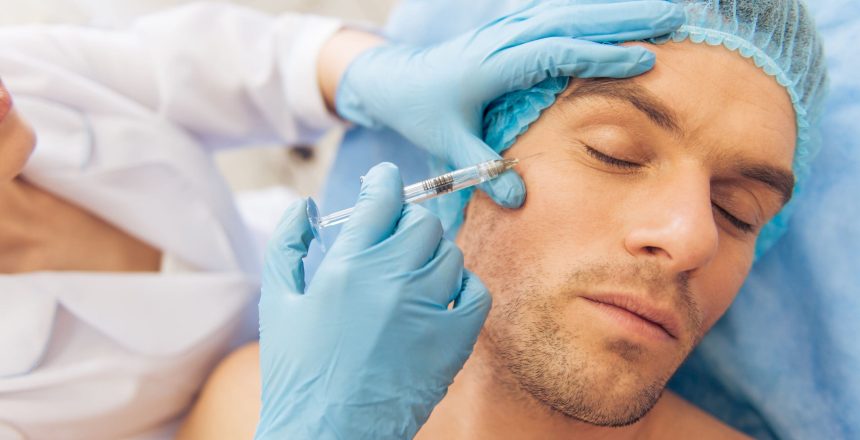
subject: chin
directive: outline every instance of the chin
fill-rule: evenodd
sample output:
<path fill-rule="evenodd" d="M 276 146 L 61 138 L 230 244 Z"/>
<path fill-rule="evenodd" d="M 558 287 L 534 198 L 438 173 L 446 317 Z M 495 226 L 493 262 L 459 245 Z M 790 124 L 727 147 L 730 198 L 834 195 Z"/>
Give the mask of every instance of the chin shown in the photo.
<path fill-rule="evenodd" d="M 552 406 L 567 416 L 596 426 L 613 427 L 626 426 L 635 423 L 645 416 L 658 402 L 665 388 L 667 381 L 667 375 L 646 365 L 627 364 L 623 361 L 598 355 L 592 358 L 585 370 L 572 374 L 579 383 L 577 387 L 568 389 L 565 398 L 556 400 Z"/>
<path fill-rule="evenodd" d="M 22 173 L 30 157 L 35 150 L 36 142 L 36 137 L 31 127 L 19 118 L 13 111 L 3 122 L 4 125 L 9 124 L 13 125 L 7 126 L 0 130 L 0 157 L 0 182 L 4 182 L 11 181 Z"/>
<path fill-rule="evenodd" d="M 14 151 L 7 151 L 4 149 L 0 149 L 0 182 L 6 182 L 11 181 L 20 176 L 24 169 L 34 149 L 35 148 L 31 147 L 27 149 L 18 149 Z"/>
<path fill-rule="evenodd" d="M 532 388 L 533 395 L 545 405 L 566 417 L 597 426 L 608 427 L 620 427 L 634 424 L 648 414 L 658 402 L 665 388 L 666 382 L 662 377 L 655 377 L 649 374 L 641 374 L 633 368 L 600 362 L 596 360 L 587 369 L 568 373 L 572 379 L 567 389 L 560 393 L 558 388 L 548 393 L 541 393 L 539 389 Z"/>

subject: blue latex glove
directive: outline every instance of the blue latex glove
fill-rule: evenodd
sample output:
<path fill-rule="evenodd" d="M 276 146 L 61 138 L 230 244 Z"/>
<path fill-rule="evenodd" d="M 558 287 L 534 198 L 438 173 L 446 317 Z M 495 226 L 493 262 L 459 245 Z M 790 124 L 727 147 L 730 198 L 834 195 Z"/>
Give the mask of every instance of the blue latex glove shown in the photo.
<path fill-rule="evenodd" d="M 481 282 L 463 268 L 463 256 L 455 244 L 443 238 L 439 219 L 418 205 L 403 205 L 400 171 L 390 163 L 374 167 L 365 177 L 355 209 L 306 290 L 302 260 L 313 236 L 306 214 L 306 201 L 289 208 L 267 250 L 260 307 L 260 355 L 262 375 L 262 409 L 256 435 L 257 439 L 396 439 L 413 438 L 470 354 L 491 305 L 491 298 Z"/>
<path fill-rule="evenodd" d="M 635 1 L 592 4 L 581 1 L 549 1 L 507 16 L 441 44 L 428 47 L 385 45 L 368 50 L 351 63 L 338 87 L 336 105 L 338 113 L 346 119 L 364 126 L 388 126 L 455 169 L 500 157 L 482 141 L 481 126 L 484 108 L 493 100 L 509 92 L 529 88 L 550 76 L 601 77 L 628 77 L 640 74 L 653 68 L 654 54 L 640 47 L 622 47 L 597 43 L 643 39 L 670 33 L 684 22 L 683 7 L 664 1 Z M 524 200 L 526 187 L 515 173 L 506 173 L 499 178 L 485 184 L 483 189 L 498 203 L 506 207 L 520 207 Z"/>

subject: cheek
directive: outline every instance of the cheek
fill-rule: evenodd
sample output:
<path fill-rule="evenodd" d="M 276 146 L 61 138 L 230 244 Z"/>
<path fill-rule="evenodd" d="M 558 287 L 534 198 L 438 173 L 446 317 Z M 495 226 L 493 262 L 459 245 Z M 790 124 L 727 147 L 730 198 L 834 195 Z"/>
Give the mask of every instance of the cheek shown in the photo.
<path fill-rule="evenodd" d="M 584 167 L 558 147 L 537 147 L 550 144 L 525 138 L 506 153 L 507 157 L 534 157 L 523 161 L 518 170 L 526 185 L 527 195 L 523 208 L 516 210 L 501 210 L 497 236 L 523 237 L 508 248 L 535 270 L 540 272 L 543 284 L 552 284 L 562 281 L 557 279 L 558 274 L 570 273 L 570 269 L 596 260 L 601 261 L 627 257 L 624 245 L 625 213 L 639 208 L 651 197 L 624 179 Z M 702 319 L 703 330 L 709 329 L 730 305 L 748 274 L 752 258 L 752 246 L 724 237 L 715 258 L 695 276 L 691 284 Z M 509 278 L 513 275 L 501 271 L 497 276 Z"/>
<path fill-rule="evenodd" d="M 752 262 L 751 253 L 744 249 L 724 249 L 714 260 L 691 284 L 691 288 L 696 295 L 696 300 L 703 315 L 703 331 L 708 331 L 723 315 L 734 300 L 749 273 Z"/>
<path fill-rule="evenodd" d="M 592 260 L 597 256 L 609 256 L 621 250 L 622 213 L 626 209 L 628 194 L 603 179 L 595 178 L 593 170 L 583 170 L 570 155 L 557 146 L 554 151 L 550 146 L 539 156 L 525 160 L 518 170 L 526 185 L 527 196 L 523 208 L 515 212 L 520 227 L 529 232 L 528 239 L 543 250 L 541 258 L 552 264 L 570 264 L 572 259 Z M 517 157 L 517 146 L 528 147 L 527 143 L 515 145 L 510 151 L 510 157 Z M 523 153 L 518 157 L 525 157 L 537 148 L 529 148 L 529 153 Z"/>

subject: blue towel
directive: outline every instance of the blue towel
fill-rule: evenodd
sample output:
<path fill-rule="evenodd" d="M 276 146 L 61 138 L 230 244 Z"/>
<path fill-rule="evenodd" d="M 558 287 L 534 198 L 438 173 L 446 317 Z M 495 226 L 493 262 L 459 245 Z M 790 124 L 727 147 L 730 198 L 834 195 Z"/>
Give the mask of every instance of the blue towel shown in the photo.
<path fill-rule="evenodd" d="M 757 262 L 733 305 L 674 377 L 669 386 L 681 395 L 731 425 L 757 438 L 860 438 L 860 220 L 860 56 L 860 3 L 856 0 L 817 0 L 810 4 L 824 38 L 830 72 L 831 90 L 822 120 L 823 146 L 805 191 L 800 198 L 788 232 L 773 249 Z M 325 213 L 352 205 L 359 192 L 358 178 L 379 161 L 390 161 L 401 167 L 406 184 L 430 176 L 426 155 L 392 132 L 351 129 L 342 144 L 325 189 L 322 206 Z M 439 42 L 531 1 L 509 0 L 462 2 L 451 0 L 403 0 L 391 17 L 386 31 L 389 38 L 418 45 Z M 329 245 L 336 232 L 325 237 Z"/>

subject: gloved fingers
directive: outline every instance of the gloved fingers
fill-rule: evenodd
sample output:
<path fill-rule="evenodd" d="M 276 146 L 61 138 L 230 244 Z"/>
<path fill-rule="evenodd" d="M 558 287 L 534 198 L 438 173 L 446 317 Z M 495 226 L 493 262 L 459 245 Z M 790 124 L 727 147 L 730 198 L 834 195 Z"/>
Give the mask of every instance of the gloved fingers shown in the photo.
<path fill-rule="evenodd" d="M 582 78 L 600 77 L 615 78 L 625 78 L 641 74 L 653 68 L 655 61 L 655 55 L 647 49 L 637 46 L 630 47 L 610 45 L 562 37 L 554 37 L 528 43 L 507 51 L 491 62 L 490 70 L 503 72 L 510 71 L 495 66 L 513 64 L 523 66 L 516 71 L 494 77 L 500 82 L 494 92 L 500 94 L 529 88 L 549 77 L 570 76 Z"/>
<path fill-rule="evenodd" d="M 444 233 L 440 219 L 427 209 L 419 205 L 409 204 L 404 207 L 402 216 L 393 235 L 380 245 L 385 247 L 384 251 L 394 253 L 400 267 L 416 270 L 423 267 L 433 258 L 442 239 Z"/>
<path fill-rule="evenodd" d="M 428 289 L 428 295 L 426 299 L 441 308 L 446 308 L 453 298 L 457 296 L 461 289 L 464 259 L 462 252 L 457 245 L 449 240 L 443 238 L 439 244 L 433 257 L 420 271 L 423 279 L 432 282 L 432 289 Z"/>
<path fill-rule="evenodd" d="M 502 159 L 500 155 L 494 151 L 484 142 L 470 133 L 463 133 L 462 135 L 453 137 L 456 144 L 448 148 L 452 155 L 447 159 L 451 166 L 458 168 L 468 167 L 485 161 Z M 524 203 L 526 191 L 525 185 L 520 177 L 515 171 L 509 170 L 492 180 L 484 183 L 479 187 L 485 192 L 498 204 L 506 208 L 519 208 Z"/>
<path fill-rule="evenodd" d="M 467 326 L 466 332 L 477 336 L 491 308 L 492 302 L 492 297 L 487 289 L 477 276 L 468 270 L 464 270 L 463 275 L 462 286 L 457 296 L 450 299 L 455 303 L 452 312 L 458 315 L 458 321 Z"/>
<path fill-rule="evenodd" d="M 444 327 L 448 337 L 446 338 L 450 343 L 448 355 L 459 362 L 456 366 L 459 370 L 472 353 L 491 306 L 492 300 L 486 289 L 477 277 L 464 270 L 461 286 L 457 296 L 454 300 L 454 308 L 446 311 Z"/>
<path fill-rule="evenodd" d="M 313 235 L 307 216 L 307 200 L 301 200 L 288 207 L 267 246 L 263 276 L 262 298 L 265 299 L 273 295 L 296 294 L 303 294 L 305 290 L 304 271 L 303 259 L 307 254 Z"/>
<path fill-rule="evenodd" d="M 403 185 L 399 169 L 391 163 L 382 163 L 375 166 L 364 176 L 359 197 L 352 213 L 330 250 L 328 254 L 349 253 L 357 253 L 385 240 L 393 233 L 401 216 L 403 205 Z"/>
<path fill-rule="evenodd" d="M 528 19 L 511 24 L 503 25 L 506 37 L 506 48 L 548 37 L 572 37 L 595 41 L 610 42 L 639 40 L 667 34 L 675 30 L 685 22 L 685 13 L 682 6 L 667 1 L 657 0 L 639 0 L 623 2 L 592 4 L 573 4 L 548 8 Z"/>

